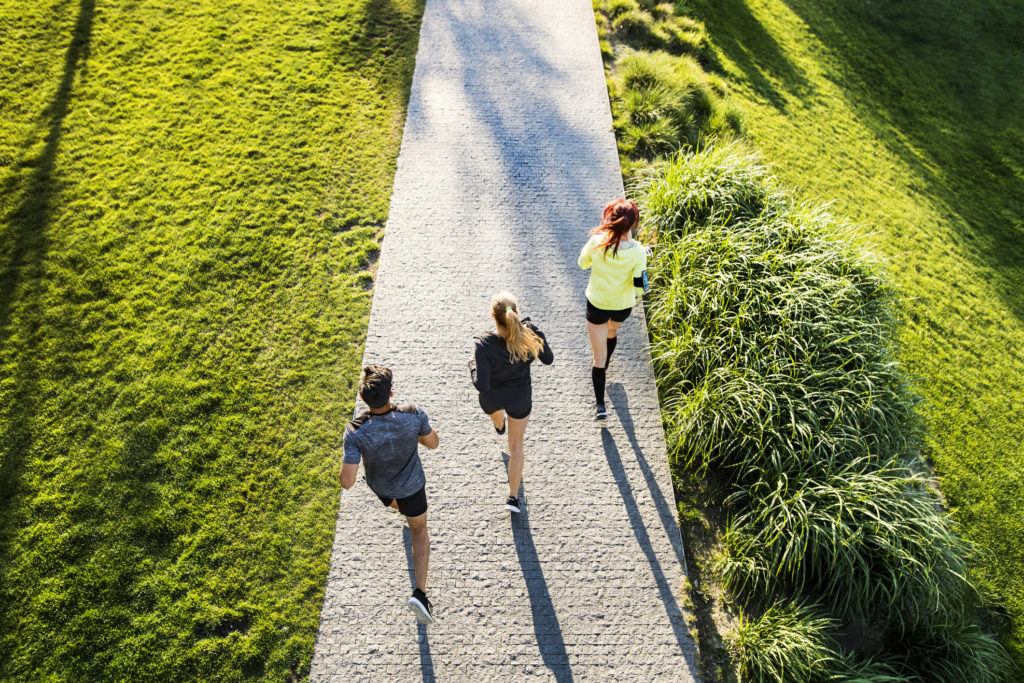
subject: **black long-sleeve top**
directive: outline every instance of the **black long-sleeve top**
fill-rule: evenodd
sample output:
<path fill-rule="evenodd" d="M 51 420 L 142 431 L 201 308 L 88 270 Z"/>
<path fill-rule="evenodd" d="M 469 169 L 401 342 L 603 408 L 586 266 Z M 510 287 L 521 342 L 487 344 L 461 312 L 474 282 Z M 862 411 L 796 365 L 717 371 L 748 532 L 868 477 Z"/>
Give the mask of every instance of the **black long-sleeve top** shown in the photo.
<path fill-rule="evenodd" d="M 492 330 L 478 334 L 475 338 L 476 387 L 480 393 L 488 397 L 513 399 L 521 396 L 531 388 L 530 365 L 534 358 L 523 361 L 512 361 L 505 339 Z M 543 333 L 528 317 L 522 319 L 524 326 L 536 333 L 543 342 L 543 348 L 538 357 L 546 366 L 553 363 L 553 353 Z"/>

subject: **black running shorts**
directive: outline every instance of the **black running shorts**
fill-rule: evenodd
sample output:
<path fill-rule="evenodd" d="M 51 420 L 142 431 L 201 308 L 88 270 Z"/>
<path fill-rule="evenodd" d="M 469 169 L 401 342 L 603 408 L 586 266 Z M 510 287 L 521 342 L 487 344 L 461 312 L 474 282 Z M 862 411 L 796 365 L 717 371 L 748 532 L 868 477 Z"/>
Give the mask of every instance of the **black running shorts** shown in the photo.
<path fill-rule="evenodd" d="M 399 512 L 406 517 L 416 517 L 426 513 L 428 506 L 424 487 L 410 496 L 397 499 L 378 495 L 378 497 L 385 506 L 390 506 L 393 500 L 397 500 Z"/>
<path fill-rule="evenodd" d="M 619 323 L 624 322 L 630 315 L 632 308 L 617 310 L 606 310 L 595 307 L 588 299 L 587 304 L 586 320 L 590 323 L 597 325 L 605 324 L 610 320 Z"/>
<path fill-rule="evenodd" d="M 479 403 L 484 412 L 489 415 L 499 411 L 504 410 L 508 417 L 515 419 L 524 419 L 530 416 L 532 409 L 532 397 L 528 394 L 523 398 L 519 398 L 514 401 L 499 402 L 486 398 L 483 394 L 479 394 Z"/>

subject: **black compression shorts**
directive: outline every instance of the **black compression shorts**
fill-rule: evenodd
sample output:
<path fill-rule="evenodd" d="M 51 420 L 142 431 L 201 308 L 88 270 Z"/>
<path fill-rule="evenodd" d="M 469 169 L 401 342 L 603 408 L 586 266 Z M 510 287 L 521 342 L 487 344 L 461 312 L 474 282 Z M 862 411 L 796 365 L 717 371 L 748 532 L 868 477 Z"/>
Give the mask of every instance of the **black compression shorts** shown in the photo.
<path fill-rule="evenodd" d="M 428 507 L 427 500 L 425 493 L 425 486 L 418 491 L 410 496 L 396 499 L 378 495 L 378 497 L 385 506 L 390 506 L 393 501 L 397 501 L 399 512 L 406 517 L 416 517 L 426 513 Z"/>
<path fill-rule="evenodd" d="M 479 394 L 479 403 L 484 412 L 489 415 L 499 411 L 504 410 L 508 417 L 515 419 L 525 419 L 532 413 L 532 397 L 527 393 L 526 397 L 518 398 L 513 401 L 498 401 L 487 398 L 483 394 Z"/>
<path fill-rule="evenodd" d="M 593 324 L 598 325 L 604 324 L 611 320 L 618 323 L 624 322 L 630 315 L 632 308 L 617 310 L 606 310 L 595 307 L 588 299 L 586 317 L 587 321 Z"/>

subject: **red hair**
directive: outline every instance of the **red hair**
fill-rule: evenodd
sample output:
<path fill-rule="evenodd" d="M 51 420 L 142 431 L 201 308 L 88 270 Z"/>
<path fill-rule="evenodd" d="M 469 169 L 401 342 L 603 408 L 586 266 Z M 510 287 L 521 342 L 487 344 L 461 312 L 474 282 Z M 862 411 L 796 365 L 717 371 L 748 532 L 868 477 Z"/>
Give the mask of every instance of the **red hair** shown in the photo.
<path fill-rule="evenodd" d="M 613 255 L 617 255 L 620 243 L 639 222 L 639 208 L 634 201 L 626 199 L 617 199 L 608 203 L 605 207 L 602 214 L 602 224 L 592 230 L 591 234 L 607 233 L 606 239 L 598 246 L 603 248 L 606 255 L 609 248 L 613 248 Z"/>

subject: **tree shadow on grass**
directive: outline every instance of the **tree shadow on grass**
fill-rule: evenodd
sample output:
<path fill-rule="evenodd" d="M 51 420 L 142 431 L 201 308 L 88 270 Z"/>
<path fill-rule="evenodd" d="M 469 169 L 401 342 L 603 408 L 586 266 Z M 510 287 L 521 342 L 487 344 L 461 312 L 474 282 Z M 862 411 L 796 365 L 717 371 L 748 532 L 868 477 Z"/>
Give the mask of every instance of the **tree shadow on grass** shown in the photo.
<path fill-rule="evenodd" d="M 797 65 L 792 62 L 773 37 L 751 12 L 745 0 L 705 0 L 698 5 L 697 15 L 704 23 L 715 45 L 742 70 L 753 86 L 756 93 L 780 111 L 786 111 L 786 94 L 803 97 L 813 94 L 814 88 Z"/>
<path fill-rule="evenodd" d="M 421 20 L 426 0 L 416 0 L 411 11 L 398 6 L 394 0 L 368 0 L 363 7 L 358 21 L 359 33 L 329 46 L 334 57 L 340 64 L 358 72 L 361 76 L 372 79 L 378 88 L 386 90 L 398 83 L 401 87 L 403 108 L 407 105 L 411 88 Z M 368 60 L 379 60 L 372 69 L 365 68 Z"/>
<path fill-rule="evenodd" d="M 1020 321 L 1024 321 L 1024 114 L 1024 90 L 1012 82 L 1024 69 L 1024 51 L 1020 37 L 1024 32 L 1024 18 L 1017 7 L 946 2 L 848 5 L 839 8 L 810 0 L 786 0 L 789 6 L 843 64 L 841 85 L 849 105 L 882 143 L 924 181 L 925 190 L 948 216 L 977 264 L 995 275 L 992 287 Z"/>
<path fill-rule="evenodd" d="M 6 349 L 17 359 L 16 388 L 5 411 L 6 427 L 0 441 L 0 566 L 8 566 L 6 556 L 11 542 L 18 530 L 16 520 L 20 502 L 19 489 L 26 456 L 32 449 L 34 423 L 38 406 L 39 367 L 37 358 L 43 314 L 40 299 L 46 283 L 42 281 L 44 263 L 48 249 L 47 233 L 53 212 L 52 202 L 58 187 L 56 160 L 72 98 L 72 88 L 80 71 L 84 69 L 89 54 L 96 0 L 81 0 L 70 44 L 65 54 L 62 77 L 54 94 L 41 117 L 44 121 L 45 141 L 42 151 L 34 158 L 22 160 L 19 165 L 34 169 L 21 184 L 21 195 L 6 218 L 7 225 L 2 244 L 5 261 L 0 268 L 0 346 L 6 345 L 13 336 L 21 337 L 20 349 Z M 7 599 L 0 601 L 0 628 L 8 625 L 13 607 Z M 0 662 L 6 659 L 6 641 L 0 641 Z M 0 593 L 7 593 L 6 580 L 0 580 Z M 29 149 L 34 145 L 27 143 L 22 148 Z"/>
<path fill-rule="evenodd" d="M 921 179 L 919 188 L 956 230 L 966 252 L 991 276 L 991 287 L 1019 320 L 1024 320 L 1024 117 L 1024 91 L 1012 82 L 1024 69 L 1024 52 L 1021 48 L 1024 18 L 1011 2 L 1001 7 L 945 1 L 934 3 L 831 3 L 818 0 L 783 0 L 827 50 L 833 81 L 859 122 Z M 766 65 L 777 65 L 781 73 L 789 60 L 742 0 L 702 3 L 699 10 L 714 44 L 736 63 L 758 92 L 779 107 L 765 80 Z M 805 97 L 807 86 L 783 75 L 779 85 L 792 97 Z"/>

